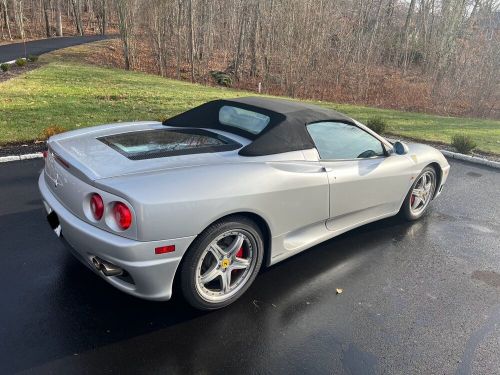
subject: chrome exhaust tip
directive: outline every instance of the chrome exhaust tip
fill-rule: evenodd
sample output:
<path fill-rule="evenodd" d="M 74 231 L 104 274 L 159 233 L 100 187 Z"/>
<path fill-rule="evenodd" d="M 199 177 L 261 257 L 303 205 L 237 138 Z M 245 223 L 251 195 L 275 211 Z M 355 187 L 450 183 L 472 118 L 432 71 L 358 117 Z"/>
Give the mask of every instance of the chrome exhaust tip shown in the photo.
<path fill-rule="evenodd" d="M 123 274 L 125 272 L 121 268 L 109 262 L 103 260 L 97 257 L 92 257 L 91 261 L 96 270 L 97 270 L 106 276 L 119 276 Z"/>
<path fill-rule="evenodd" d="M 108 262 L 102 261 L 101 259 L 101 272 L 106 276 L 118 276 L 123 274 L 123 270 L 117 266 Z"/>
<path fill-rule="evenodd" d="M 101 263 L 97 257 L 93 257 L 92 256 L 91 261 L 95 269 L 99 271 L 101 270 Z"/>

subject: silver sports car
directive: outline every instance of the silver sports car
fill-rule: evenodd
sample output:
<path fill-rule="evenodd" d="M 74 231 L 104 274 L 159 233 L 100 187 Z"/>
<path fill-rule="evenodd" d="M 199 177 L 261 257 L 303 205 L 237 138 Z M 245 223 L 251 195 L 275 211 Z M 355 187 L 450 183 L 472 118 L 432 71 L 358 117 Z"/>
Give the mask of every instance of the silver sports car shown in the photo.
<path fill-rule="evenodd" d="M 351 229 L 370 222 L 398 214 L 409 220 L 418 219 L 424 214 L 431 200 L 440 194 L 446 181 L 450 167 L 440 151 L 425 145 L 390 142 L 358 122 L 335 111 L 303 103 L 265 98 L 250 97 L 208 102 L 165 121 L 124 123 L 100 126 L 68 132 L 49 138 L 44 170 L 39 179 L 39 186 L 48 214 L 48 222 L 78 259 L 107 281 L 124 292 L 151 300 L 169 300 L 175 280 L 190 304 L 199 309 L 216 309 L 230 304 L 242 295 L 252 283 L 263 264 L 269 266 Z"/>

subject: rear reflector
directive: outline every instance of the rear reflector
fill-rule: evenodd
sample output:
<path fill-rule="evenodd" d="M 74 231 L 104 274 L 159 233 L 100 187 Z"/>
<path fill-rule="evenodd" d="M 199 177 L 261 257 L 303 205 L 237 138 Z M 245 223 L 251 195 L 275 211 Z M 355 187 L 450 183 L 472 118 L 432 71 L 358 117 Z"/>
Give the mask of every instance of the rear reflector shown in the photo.
<path fill-rule="evenodd" d="M 46 159 L 48 155 L 48 151 L 46 150 L 44 151 L 42 151 L 42 155 L 44 159 Z"/>
<path fill-rule="evenodd" d="M 160 254 L 169 253 L 175 251 L 175 245 L 166 245 L 168 246 L 164 246 L 155 248 L 155 254 Z"/>

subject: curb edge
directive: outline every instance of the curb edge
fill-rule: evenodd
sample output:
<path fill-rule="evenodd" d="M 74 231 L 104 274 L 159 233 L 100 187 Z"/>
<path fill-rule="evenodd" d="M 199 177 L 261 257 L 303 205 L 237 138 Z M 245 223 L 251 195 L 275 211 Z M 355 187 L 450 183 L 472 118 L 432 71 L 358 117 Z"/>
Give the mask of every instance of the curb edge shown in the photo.
<path fill-rule="evenodd" d="M 500 169 L 500 162 L 498 162 L 479 157 L 462 154 L 453 152 L 446 150 L 442 150 L 441 148 L 440 152 L 446 157 L 458 160 L 465 161 L 470 163 L 482 165 L 497 169 Z"/>
<path fill-rule="evenodd" d="M 34 153 L 19 155 L 15 155 L 0 157 L 0 163 L 2 163 L 14 161 L 27 160 L 32 159 L 43 158 L 43 154 L 40 152 L 36 153 Z"/>

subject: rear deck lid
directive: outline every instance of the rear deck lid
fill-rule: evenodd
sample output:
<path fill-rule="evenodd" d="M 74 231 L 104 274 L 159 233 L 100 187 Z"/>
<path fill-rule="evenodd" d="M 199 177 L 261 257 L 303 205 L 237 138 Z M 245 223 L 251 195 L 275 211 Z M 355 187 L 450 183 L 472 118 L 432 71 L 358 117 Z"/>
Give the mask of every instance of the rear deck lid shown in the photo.
<path fill-rule="evenodd" d="M 200 129 L 177 129 L 173 130 L 159 129 L 154 130 L 130 132 L 99 137 L 97 139 L 120 153 L 131 160 L 141 160 L 173 156 L 218 152 L 235 150 L 241 147 L 241 145 L 230 139 L 219 134 Z"/>
<path fill-rule="evenodd" d="M 99 127 L 93 130 L 70 132 L 54 137 L 49 142 L 49 148 L 70 166 L 69 170 L 74 170 L 85 175 L 88 179 L 93 180 L 131 174 L 175 168 L 221 163 L 227 161 L 233 153 L 228 151 L 236 150 L 242 147 L 240 143 L 216 132 L 193 128 L 187 129 L 166 128 L 159 123 L 147 123 L 134 126 L 113 126 Z"/>

